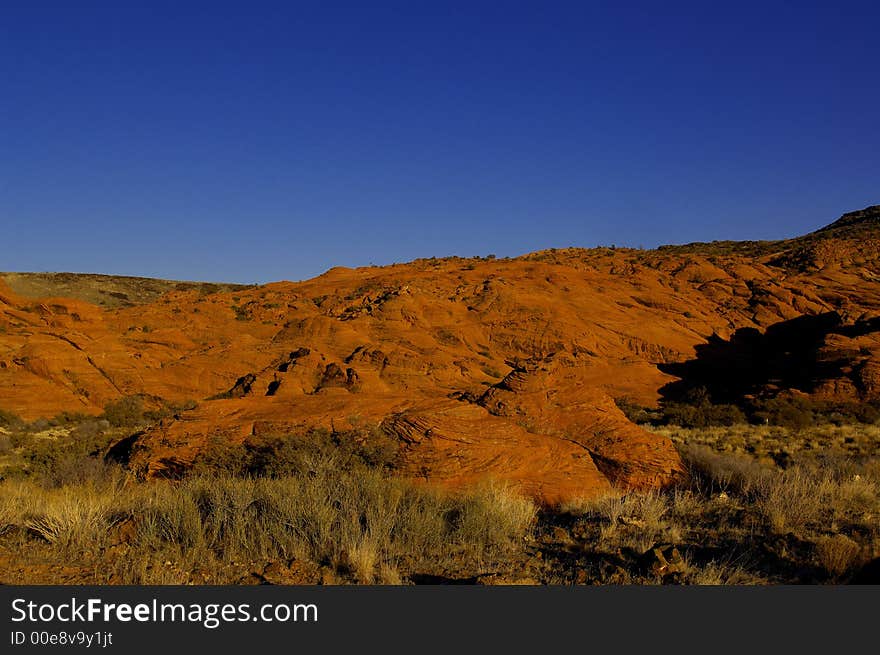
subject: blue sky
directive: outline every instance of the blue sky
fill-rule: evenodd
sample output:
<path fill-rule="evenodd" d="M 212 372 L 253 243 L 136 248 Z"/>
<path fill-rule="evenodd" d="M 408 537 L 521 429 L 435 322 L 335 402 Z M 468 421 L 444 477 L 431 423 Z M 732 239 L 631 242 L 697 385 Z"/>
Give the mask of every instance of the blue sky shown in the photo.
<path fill-rule="evenodd" d="M 880 52 L 878 3 L 477 2 L 59 3 L 6 1 L 0 5 L 0 270 L 58 270 L 247 282 L 308 278 L 336 265 L 384 264 L 426 256 L 514 255 L 549 247 L 609 245 L 645 246 L 715 239 L 780 238 L 810 231 L 853 209 L 880 202 Z"/>

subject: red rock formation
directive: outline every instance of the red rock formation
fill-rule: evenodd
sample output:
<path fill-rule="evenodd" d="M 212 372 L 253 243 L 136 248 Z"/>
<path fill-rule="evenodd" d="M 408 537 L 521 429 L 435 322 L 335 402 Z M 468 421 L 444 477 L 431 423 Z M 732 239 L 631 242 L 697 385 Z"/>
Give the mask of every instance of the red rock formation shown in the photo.
<path fill-rule="evenodd" d="M 600 248 L 543 251 L 512 260 L 433 259 L 379 268 L 336 269 L 301 283 L 282 282 L 226 292 L 173 291 L 138 307 L 104 308 L 71 298 L 24 298 L 0 284 L 0 407 L 31 419 L 67 410 L 99 414 L 107 401 L 135 393 L 170 401 L 199 400 L 200 406 L 133 439 L 131 465 L 152 476 L 183 470 L 217 440 L 240 441 L 261 433 L 292 434 L 314 425 L 340 431 L 355 419 L 378 424 L 401 441 L 401 473 L 456 485 L 489 476 L 511 480 L 542 499 L 556 500 L 597 493 L 612 484 L 646 486 L 669 484 L 682 470 L 672 445 L 628 422 L 612 400 L 626 398 L 649 406 L 657 402 L 660 389 L 676 380 L 675 366 L 698 359 L 710 340 L 725 342 L 744 328 L 759 334 L 798 318 L 834 316 L 807 354 L 815 359 L 818 378 L 792 381 L 792 387 L 818 396 L 856 400 L 880 400 L 880 248 L 880 207 L 846 216 L 824 230 L 791 241 L 697 244 L 648 251 Z"/>

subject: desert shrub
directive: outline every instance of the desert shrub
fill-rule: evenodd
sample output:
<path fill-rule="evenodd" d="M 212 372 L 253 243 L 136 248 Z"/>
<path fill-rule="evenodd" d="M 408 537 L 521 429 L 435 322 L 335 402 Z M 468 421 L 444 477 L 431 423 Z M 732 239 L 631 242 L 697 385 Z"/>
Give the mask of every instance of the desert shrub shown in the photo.
<path fill-rule="evenodd" d="M 241 321 L 253 320 L 252 308 L 250 304 L 243 306 L 236 305 L 232 305 L 231 308 L 235 316 L 235 319 Z"/>
<path fill-rule="evenodd" d="M 852 527 L 868 533 L 880 534 L 880 523 L 875 519 L 880 513 L 880 482 L 866 473 L 858 473 L 851 467 L 843 467 L 826 472 L 826 482 L 818 487 L 824 494 L 825 511 L 829 516 L 830 520 L 844 526 Z"/>
<path fill-rule="evenodd" d="M 675 519 L 683 523 L 689 523 L 698 522 L 704 510 L 704 499 L 689 489 L 677 487 L 670 491 L 670 516 Z"/>
<path fill-rule="evenodd" d="M 772 533 L 799 533 L 819 523 L 826 512 L 829 497 L 833 494 L 836 486 L 835 482 L 825 475 L 812 473 L 801 467 L 795 467 L 778 473 L 768 478 L 760 492 L 757 506 Z"/>
<path fill-rule="evenodd" d="M 80 483 L 72 487 L 50 489 L 27 482 L 4 482 L 0 489 L 0 523 L 25 529 L 30 534 L 52 545 L 63 555 L 90 552 L 106 543 L 109 530 L 122 516 L 115 510 L 120 493 L 124 487 L 126 476 L 120 471 L 114 476 Z"/>
<path fill-rule="evenodd" d="M 839 534 L 820 538 L 816 543 L 816 555 L 821 566 L 832 576 L 840 576 L 853 568 L 858 562 L 862 550 L 860 545 L 845 535 Z"/>
<path fill-rule="evenodd" d="M 863 532 L 877 532 L 875 516 L 880 509 L 880 487 L 872 477 L 854 472 L 860 470 L 851 463 L 824 463 L 820 461 L 814 466 L 797 465 L 764 478 L 757 497 L 757 508 L 773 533 L 795 532 L 799 535 L 826 525 L 837 529 L 847 526 Z"/>
<path fill-rule="evenodd" d="M 5 493 L 0 493 L 0 537 L 16 529 L 18 525 L 21 514 L 18 507 L 18 499 L 11 492 L 10 482 L 5 481 L 3 491 Z"/>
<path fill-rule="evenodd" d="M 815 421 L 812 404 L 807 398 L 777 397 L 770 399 L 756 401 L 751 408 L 751 416 L 755 422 L 782 426 L 794 429 L 801 429 L 811 426 Z"/>
<path fill-rule="evenodd" d="M 823 420 L 839 426 L 855 423 L 874 424 L 880 422 L 880 409 L 875 403 L 861 402 L 848 402 L 844 403 L 832 402 L 820 403 L 818 411 Z"/>
<path fill-rule="evenodd" d="M 687 567 L 682 580 L 684 584 L 705 586 L 761 584 L 765 581 L 738 565 L 722 561 L 713 560 L 703 565 L 698 565 L 688 561 Z"/>
<path fill-rule="evenodd" d="M 105 404 L 103 417 L 114 427 L 136 427 L 145 423 L 143 399 L 139 396 L 136 395 L 132 396 L 126 396 L 114 401 Z"/>
<path fill-rule="evenodd" d="M 85 429 L 81 431 L 75 429 L 67 437 L 49 438 L 42 438 L 31 436 L 18 440 L 18 450 L 23 463 L 23 469 L 19 471 L 7 471 L 7 474 L 17 473 L 21 476 L 29 477 L 44 487 L 53 488 L 71 484 L 80 484 L 101 479 L 114 474 L 117 465 L 105 463 L 103 455 L 109 445 L 110 439 L 101 429 Z"/>
<path fill-rule="evenodd" d="M 42 432 L 52 427 L 50 421 L 44 417 L 41 417 L 25 425 L 25 430 L 32 433 Z"/>
<path fill-rule="evenodd" d="M 857 403 L 853 411 L 855 416 L 860 422 L 868 424 L 875 424 L 880 423 L 880 407 L 874 403 Z"/>
<path fill-rule="evenodd" d="M 876 404 L 864 402 L 838 402 L 812 399 L 806 396 L 782 395 L 771 398 L 743 400 L 739 405 L 714 402 L 705 387 L 696 387 L 687 391 L 680 399 L 663 401 L 659 412 L 651 411 L 624 400 L 618 401 L 618 405 L 630 419 L 638 423 L 650 423 L 656 425 L 675 425 L 686 428 L 701 428 L 715 426 L 730 426 L 747 423 L 772 425 L 794 429 L 804 429 L 814 425 L 831 423 L 839 426 L 857 423 L 876 424 L 880 419 L 880 407 Z"/>
<path fill-rule="evenodd" d="M 633 491 L 624 494 L 614 493 L 583 502 L 580 508 L 574 512 L 600 523 L 598 544 L 603 551 L 612 552 L 622 547 L 632 548 L 639 552 L 645 551 L 660 542 L 677 541 L 680 537 L 680 528 L 670 517 L 670 499 L 666 494 L 656 491 Z"/>
<path fill-rule="evenodd" d="M 706 427 L 706 421 L 704 415 L 697 406 L 681 403 L 671 402 L 664 404 L 661 422 L 667 424 L 676 425 L 689 428 Z"/>
<path fill-rule="evenodd" d="M 75 440 L 90 442 L 97 442 L 110 427 L 110 422 L 104 419 L 90 418 L 77 424 L 70 432 L 70 437 Z"/>
<path fill-rule="evenodd" d="M 187 493 L 176 493 L 175 489 L 167 484 L 160 483 L 134 496 L 140 507 L 132 503 L 130 511 L 136 522 L 137 528 L 135 544 L 138 549 L 147 553 L 164 551 L 170 546 L 181 554 L 187 551 L 196 553 L 204 550 L 206 534 L 202 524 L 202 513 L 193 494 Z"/>
<path fill-rule="evenodd" d="M 495 483 L 486 483 L 459 497 L 456 510 L 456 519 L 451 527 L 457 538 L 464 544 L 482 544 L 488 547 L 503 547 L 509 543 L 511 535 L 524 535 L 536 516 L 536 509 L 534 504 L 513 491 L 507 486 Z"/>
<path fill-rule="evenodd" d="M 689 471 L 691 488 L 699 497 L 722 492 L 737 496 L 748 503 L 750 513 L 754 512 L 772 534 L 793 533 L 806 534 L 823 526 L 838 526 L 870 533 L 877 531 L 873 517 L 880 513 L 880 485 L 875 477 L 871 459 L 862 464 L 850 458 L 821 457 L 790 462 L 788 468 L 781 470 L 772 465 L 766 466 L 747 456 L 719 452 L 707 446 L 695 444 L 679 444 L 678 449 Z M 690 513 L 695 502 L 684 488 L 673 489 L 673 516 L 680 519 Z"/>
<path fill-rule="evenodd" d="M 747 408 L 753 422 L 777 425 L 797 429 L 802 429 L 816 424 L 831 423 L 839 426 L 857 423 L 874 424 L 880 420 L 880 409 L 876 404 L 864 402 L 844 402 L 817 400 L 804 396 L 795 396 L 781 395 L 774 398 L 752 400 Z"/>
<path fill-rule="evenodd" d="M 48 542 L 63 549 L 83 550 L 103 540 L 110 525 L 109 520 L 112 497 L 104 495 L 80 493 L 76 496 L 68 495 L 60 495 L 38 500 L 34 512 L 26 516 L 24 524 L 28 529 Z"/>
<path fill-rule="evenodd" d="M 659 423 L 660 414 L 657 410 L 653 410 L 642 406 L 632 400 L 625 398 L 619 398 L 614 400 L 618 407 L 630 421 L 639 425 L 651 423 Z"/>
<path fill-rule="evenodd" d="M 663 404 L 662 411 L 658 423 L 689 428 L 697 428 L 713 426 L 730 426 L 746 422 L 747 418 L 744 412 L 736 405 L 726 404 L 716 404 L 706 401 L 695 403 L 669 402 Z"/>
<path fill-rule="evenodd" d="M 14 413 L 0 409 L 0 427 L 12 429 L 18 429 L 24 426 L 24 421 Z"/>
<path fill-rule="evenodd" d="M 731 426 L 742 423 L 746 423 L 747 419 L 746 415 L 738 406 L 730 404 L 714 404 L 708 406 L 704 411 L 707 417 L 707 425 Z"/>
<path fill-rule="evenodd" d="M 77 484 L 101 479 L 112 475 L 119 469 L 117 465 L 107 463 L 97 454 L 86 455 L 71 453 L 66 456 L 58 458 L 54 463 L 52 469 L 42 475 L 45 485 L 53 487 L 61 487 L 66 485 Z"/>
<path fill-rule="evenodd" d="M 64 411 L 48 419 L 49 427 L 65 427 L 76 426 L 93 418 L 92 416 L 84 413 Z"/>
<path fill-rule="evenodd" d="M 762 489 L 770 475 L 770 471 L 748 457 L 720 453 L 706 446 L 696 445 L 679 445 L 678 450 L 690 474 L 691 482 L 701 491 L 711 493 L 723 492 L 739 494 L 745 496 L 753 496 Z"/>
<path fill-rule="evenodd" d="M 158 407 L 151 409 L 145 409 L 143 412 L 143 418 L 145 422 L 154 423 L 166 418 L 172 417 L 182 412 L 192 410 L 198 408 L 198 403 L 194 400 L 187 400 L 179 403 L 163 401 Z"/>
<path fill-rule="evenodd" d="M 231 444 L 218 440 L 213 442 L 196 462 L 196 472 L 222 471 L 236 476 L 259 476 L 278 477 L 307 473 L 309 460 L 315 457 L 333 457 L 341 467 L 348 469 L 359 468 L 391 468 L 398 452 L 398 442 L 376 426 L 363 426 L 352 430 L 333 432 L 319 428 L 285 436 L 269 436 L 254 438 L 239 444 Z"/>

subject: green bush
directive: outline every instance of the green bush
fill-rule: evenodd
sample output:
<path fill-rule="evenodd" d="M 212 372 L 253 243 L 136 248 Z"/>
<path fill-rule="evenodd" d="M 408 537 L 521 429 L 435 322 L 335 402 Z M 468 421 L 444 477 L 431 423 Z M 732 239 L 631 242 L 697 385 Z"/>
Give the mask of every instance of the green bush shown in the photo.
<path fill-rule="evenodd" d="M 687 428 L 699 428 L 715 426 L 731 426 L 747 422 L 799 429 L 803 429 L 814 425 L 831 423 L 839 426 L 857 423 L 874 424 L 880 422 L 880 408 L 876 403 L 817 400 L 809 397 L 782 394 L 772 398 L 744 399 L 740 405 L 732 404 L 714 403 L 706 390 L 700 386 L 686 393 L 680 401 L 667 401 L 663 403 L 659 412 L 646 409 L 623 400 L 618 400 L 617 404 L 631 420 L 637 423 L 650 423 L 656 425 L 676 425 Z"/>
<path fill-rule="evenodd" d="M 639 424 L 658 424 L 660 416 L 659 411 L 644 407 L 626 398 L 615 399 L 615 403 L 628 419 L 634 423 Z"/>
<path fill-rule="evenodd" d="M 0 427 L 12 429 L 17 429 L 23 426 L 24 422 L 20 417 L 13 413 L 5 410 L 0 409 Z"/>
<path fill-rule="evenodd" d="M 335 433 L 325 429 L 312 429 L 295 435 L 258 437 L 235 445 L 216 440 L 196 462 L 195 471 L 203 473 L 215 473 L 219 471 L 236 476 L 281 477 L 289 475 L 308 474 L 310 463 L 315 457 L 331 457 L 346 469 L 392 469 L 398 450 L 398 442 L 376 427 L 371 426 Z"/>
<path fill-rule="evenodd" d="M 813 410 L 815 405 L 806 398 L 777 396 L 779 397 L 757 401 L 753 404 L 751 414 L 753 422 L 776 425 L 796 429 L 802 429 L 812 425 L 817 421 Z"/>
<path fill-rule="evenodd" d="M 143 399 L 139 396 L 127 396 L 115 401 L 111 401 L 105 405 L 103 417 L 114 427 L 137 427 L 145 422 Z"/>
<path fill-rule="evenodd" d="M 16 441 L 25 468 L 15 473 L 35 480 L 44 487 L 53 488 L 71 484 L 81 484 L 103 478 L 113 467 L 105 463 L 103 455 L 110 444 L 111 437 L 105 434 L 97 420 L 77 427 L 68 437 L 48 438 L 24 436 Z"/>
<path fill-rule="evenodd" d="M 74 412 L 64 411 L 54 416 L 50 419 L 48 421 L 50 427 L 65 427 L 78 425 L 85 421 L 89 420 L 94 417 L 81 412 Z"/>
<path fill-rule="evenodd" d="M 178 403 L 174 403 L 164 402 L 159 408 L 150 410 L 145 410 L 142 415 L 147 422 L 157 422 L 165 418 L 175 416 L 181 412 L 193 410 L 198 407 L 198 403 L 192 399 Z"/>
<path fill-rule="evenodd" d="M 714 404 L 706 402 L 695 404 L 669 402 L 663 405 L 660 423 L 670 425 L 676 425 L 689 428 L 697 428 L 713 426 L 730 426 L 746 422 L 747 418 L 744 412 L 736 405 L 726 404 Z"/>

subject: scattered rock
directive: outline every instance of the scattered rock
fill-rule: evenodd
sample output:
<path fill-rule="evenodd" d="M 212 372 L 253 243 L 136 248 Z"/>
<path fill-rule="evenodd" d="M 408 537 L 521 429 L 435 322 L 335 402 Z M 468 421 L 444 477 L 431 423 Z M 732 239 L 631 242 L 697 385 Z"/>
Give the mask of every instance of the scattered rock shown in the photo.
<path fill-rule="evenodd" d="M 664 577 L 684 574 L 687 570 L 687 565 L 677 548 L 672 545 L 665 545 L 661 546 L 657 546 L 645 552 L 642 557 L 642 562 L 651 573 L 659 577 L 666 578 Z"/>

